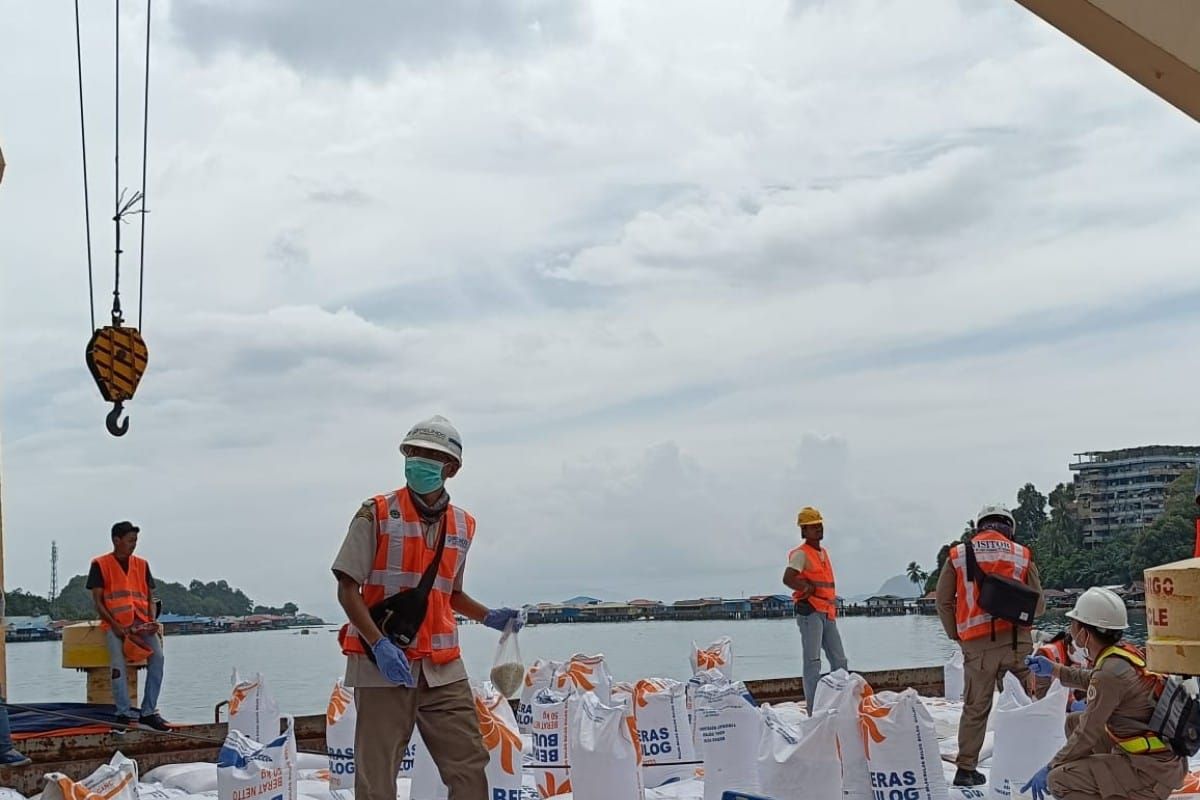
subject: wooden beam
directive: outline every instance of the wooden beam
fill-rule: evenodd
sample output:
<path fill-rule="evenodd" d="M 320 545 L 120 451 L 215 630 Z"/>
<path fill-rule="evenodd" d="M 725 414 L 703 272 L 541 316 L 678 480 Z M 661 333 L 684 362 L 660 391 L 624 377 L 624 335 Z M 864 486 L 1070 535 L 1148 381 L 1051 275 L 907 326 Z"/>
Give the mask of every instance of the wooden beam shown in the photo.
<path fill-rule="evenodd" d="M 1200 3 L 1156 2 L 1143 4 L 1136 8 L 1105 0 L 1015 0 L 1041 18 L 1193 118 L 1200 121 L 1200 71 L 1193 65 L 1200 64 Z M 1168 45 L 1162 31 L 1183 25 L 1189 30 L 1185 35 L 1169 37 L 1175 41 Z"/>

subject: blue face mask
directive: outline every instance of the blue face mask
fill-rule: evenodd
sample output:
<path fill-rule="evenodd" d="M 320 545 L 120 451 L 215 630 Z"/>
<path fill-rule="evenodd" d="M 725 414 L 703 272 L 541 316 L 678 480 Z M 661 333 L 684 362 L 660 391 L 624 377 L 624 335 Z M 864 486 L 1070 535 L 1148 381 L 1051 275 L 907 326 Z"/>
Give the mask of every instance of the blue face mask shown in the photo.
<path fill-rule="evenodd" d="M 444 483 L 443 473 L 444 465 L 440 462 L 430 459 L 408 456 L 405 463 L 405 476 L 408 487 L 419 494 L 430 494 L 442 488 Z"/>

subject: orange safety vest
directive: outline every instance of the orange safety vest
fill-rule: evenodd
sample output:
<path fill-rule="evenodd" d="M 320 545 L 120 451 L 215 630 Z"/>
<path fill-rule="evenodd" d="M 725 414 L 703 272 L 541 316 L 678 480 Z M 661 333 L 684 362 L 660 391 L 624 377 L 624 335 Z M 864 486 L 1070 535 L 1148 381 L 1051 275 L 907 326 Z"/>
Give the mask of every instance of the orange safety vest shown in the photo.
<path fill-rule="evenodd" d="M 375 497 L 376 547 L 373 569 L 360 591 L 368 608 L 403 590 L 415 588 L 436 553 L 436 543 L 432 546 L 427 543 L 424 526 L 406 487 L 389 494 Z M 454 585 L 474 535 L 476 521 L 467 512 L 450 504 L 445 511 L 446 538 L 443 553 L 429 597 L 427 613 L 414 642 L 405 652 L 410 660 L 427 658 L 436 664 L 448 663 L 460 657 L 457 623 L 451 604 Z M 366 649 L 355 627 L 347 622 L 339 632 L 339 642 L 344 654 L 366 655 Z"/>
<path fill-rule="evenodd" d="M 965 641 L 979 638 L 997 632 L 1010 630 L 1012 626 L 1009 622 L 993 618 L 978 605 L 978 586 L 966 578 L 967 566 L 964 546 L 960 543 L 952 548 L 949 558 L 956 572 L 956 625 L 959 639 Z M 1031 553 L 1027 548 L 1011 540 L 999 532 L 988 530 L 974 536 L 971 541 L 979 567 L 986 573 L 1021 581 L 1026 580 L 1031 562 Z"/>
<path fill-rule="evenodd" d="M 1062 665 L 1070 665 L 1070 657 L 1065 639 L 1054 642 L 1049 642 L 1044 644 L 1037 648 L 1036 654 L 1044 656 L 1053 662 Z"/>
<path fill-rule="evenodd" d="M 803 551 L 806 557 L 804 569 L 799 576 L 813 585 L 814 589 L 813 593 L 805 598 L 799 591 L 793 592 L 793 600 L 797 602 L 805 600 L 811 604 L 814 610 L 831 619 L 836 618 L 836 593 L 834 573 L 826 548 L 817 549 L 805 543 L 790 551 L 788 557 L 789 562 L 797 552 Z"/>
<path fill-rule="evenodd" d="M 115 555 L 109 553 L 92 559 L 100 568 L 104 584 L 102 591 L 103 604 L 115 620 L 124 627 L 129 627 L 138 622 L 150 622 L 153 618 L 150 609 L 150 593 L 147 577 L 147 561 L 134 555 L 129 556 L 128 570 L 122 568 Z M 104 630 L 110 630 L 111 624 L 102 620 L 101 625 Z"/>

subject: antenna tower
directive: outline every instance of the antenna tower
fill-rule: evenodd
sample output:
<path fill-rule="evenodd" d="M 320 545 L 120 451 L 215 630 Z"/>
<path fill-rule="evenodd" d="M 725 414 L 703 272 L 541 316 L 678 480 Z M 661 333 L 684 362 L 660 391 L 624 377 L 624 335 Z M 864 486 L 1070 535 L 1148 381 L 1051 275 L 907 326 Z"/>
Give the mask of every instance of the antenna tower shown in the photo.
<path fill-rule="evenodd" d="M 58 593 L 58 550 L 56 541 L 52 541 L 51 554 L 51 577 L 49 597 L 49 603 L 51 615 L 53 616 L 55 609 Z"/>

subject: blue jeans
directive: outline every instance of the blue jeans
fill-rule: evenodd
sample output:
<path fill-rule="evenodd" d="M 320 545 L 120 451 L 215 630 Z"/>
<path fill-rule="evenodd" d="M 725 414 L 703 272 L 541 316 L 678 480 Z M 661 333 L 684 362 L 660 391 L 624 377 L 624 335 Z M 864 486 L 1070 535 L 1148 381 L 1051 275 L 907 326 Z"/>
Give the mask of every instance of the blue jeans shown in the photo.
<path fill-rule="evenodd" d="M 6 705 L 0 704 L 0 754 L 8 752 L 14 747 L 11 737 L 11 732 L 8 714 Z"/>
<path fill-rule="evenodd" d="M 803 683 L 806 702 L 811 710 L 816 691 L 821 675 L 821 653 L 822 649 L 830 663 L 830 670 L 846 669 L 848 665 L 841 638 L 834 619 L 830 619 L 822 613 L 814 612 L 806 616 L 797 614 L 796 623 L 802 638 L 803 668 Z"/>
<path fill-rule="evenodd" d="M 161 641 L 156 633 L 138 635 L 143 644 L 153 652 L 147 661 L 147 674 L 140 714 L 146 716 L 157 713 L 157 706 L 164 675 L 164 659 Z M 117 716 L 132 717 L 131 701 L 128 692 L 123 641 L 110 631 L 106 634 L 112 672 L 112 687 Z"/>

